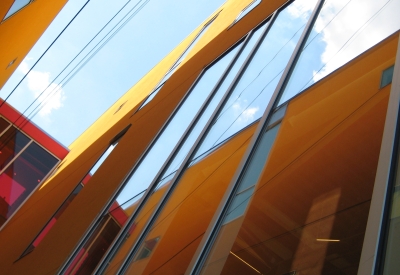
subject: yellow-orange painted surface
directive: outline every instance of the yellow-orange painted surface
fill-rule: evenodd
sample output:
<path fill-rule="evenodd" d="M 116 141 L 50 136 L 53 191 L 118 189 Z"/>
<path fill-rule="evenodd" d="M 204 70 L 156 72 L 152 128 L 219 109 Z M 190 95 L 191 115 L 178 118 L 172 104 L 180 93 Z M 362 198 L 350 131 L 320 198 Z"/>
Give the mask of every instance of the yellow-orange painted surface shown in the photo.
<path fill-rule="evenodd" d="M 0 90 L 8 79 L 25 57 L 61 9 L 68 0 L 54 0 L 50 1 L 46 0 L 35 0 L 2 22 L 3 17 L 8 11 L 13 1 L 7 0 L 2 0 L 0 6 L 0 60 Z M 15 63 L 8 67 L 8 65 L 15 59 Z"/>

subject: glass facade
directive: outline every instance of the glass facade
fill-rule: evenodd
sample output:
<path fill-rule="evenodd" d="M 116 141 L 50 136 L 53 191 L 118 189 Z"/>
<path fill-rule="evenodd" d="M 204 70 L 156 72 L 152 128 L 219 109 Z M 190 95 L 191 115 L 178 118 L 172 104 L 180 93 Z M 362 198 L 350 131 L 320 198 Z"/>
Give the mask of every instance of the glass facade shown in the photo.
<path fill-rule="evenodd" d="M 376 89 L 365 86 L 353 71 L 344 77 L 335 72 L 364 52 L 400 28 L 400 20 L 390 20 L 393 9 L 400 8 L 400 1 L 366 1 L 297 0 L 287 2 L 204 69 L 152 142 L 134 166 L 126 179 L 95 221 L 60 272 L 64 274 L 336 274 L 357 274 L 364 242 L 385 123 L 393 69 L 387 63 L 381 79 L 376 79 Z M 398 187 L 396 183 L 394 194 L 389 237 L 391 244 L 397 244 L 396 196 Z M 190 46 L 154 90 L 159 90 L 189 51 Z M 262 1 L 253 1 L 239 16 L 237 21 Z M 352 19 L 361 7 L 366 10 L 354 24 Z M 388 267 L 386 274 L 392 274 L 399 267 Z M 393 247 L 389 255 L 396 255 L 399 246 Z M 397 263 L 393 256 L 387 262 Z"/>
<path fill-rule="evenodd" d="M 123 130 L 108 147 L 103 153 L 90 170 L 83 178 L 79 184 L 78 184 L 67 198 L 39 233 L 24 252 L 22 253 L 21 257 L 22 257 L 33 251 L 41 242 L 55 224 L 59 218 L 64 212 L 75 198 L 82 189 L 89 181 L 103 163 L 115 148 L 118 144 L 119 141 L 129 128 L 129 126 Z"/>
<path fill-rule="evenodd" d="M 141 105 L 138 110 L 140 110 L 152 100 L 160 90 L 168 79 L 169 79 L 176 69 L 189 53 L 191 50 L 201 38 L 207 31 L 216 17 L 216 16 L 210 20 L 210 21 L 206 23 L 188 47 L 183 53 L 169 70 L 159 83 L 156 88 L 155 88 Z"/>
<path fill-rule="evenodd" d="M 0 209 L 0 227 L 14 214 L 28 197 L 41 183 L 58 162 L 59 160 L 35 142 L 29 137 L 17 129 L 4 119 L 0 117 Z"/>

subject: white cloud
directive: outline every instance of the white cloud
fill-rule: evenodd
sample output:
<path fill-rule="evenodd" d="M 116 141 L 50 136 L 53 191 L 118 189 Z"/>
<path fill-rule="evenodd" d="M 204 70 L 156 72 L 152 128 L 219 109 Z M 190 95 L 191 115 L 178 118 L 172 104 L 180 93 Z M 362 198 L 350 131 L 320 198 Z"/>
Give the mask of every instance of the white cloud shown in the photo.
<path fill-rule="evenodd" d="M 288 7 L 288 11 L 290 15 L 294 18 L 296 18 L 301 17 L 305 22 L 309 15 L 313 10 L 315 6 L 316 2 L 315 0 L 296 0 Z"/>
<path fill-rule="evenodd" d="M 63 102 L 66 98 L 63 90 L 60 85 L 53 83 L 50 86 L 50 73 L 33 70 L 27 75 L 27 86 L 28 88 L 35 98 L 39 97 L 38 102 L 43 105 L 40 111 L 39 110 L 39 115 L 44 118 L 49 116 L 53 110 L 57 110 L 63 106 Z M 29 71 L 29 66 L 24 60 L 19 67 L 19 71 L 25 74 Z M 41 96 L 40 94 L 46 89 L 46 90 Z M 49 86 L 48 90 L 46 88 Z"/>
<path fill-rule="evenodd" d="M 255 107 L 249 108 L 248 103 L 247 105 L 247 100 L 244 100 L 243 105 L 241 104 L 240 99 L 239 101 L 235 103 L 232 107 L 234 109 L 235 117 L 238 117 L 237 122 L 241 124 L 244 124 L 250 121 L 254 120 L 254 117 L 257 112 L 258 110 L 259 112 L 259 107 Z"/>
<path fill-rule="evenodd" d="M 321 56 L 321 62 L 327 65 L 319 71 L 315 70 L 313 80 L 317 81 L 346 63 L 394 32 L 400 28 L 400 17 L 396 14 L 400 9 L 400 0 L 391 0 L 379 13 L 379 10 L 389 1 L 385 0 L 338 0 L 332 1 L 326 2 L 318 19 L 315 26 L 315 30 L 320 33 L 318 38 L 321 39 L 324 50 Z M 318 40 L 317 38 L 314 43 Z"/>

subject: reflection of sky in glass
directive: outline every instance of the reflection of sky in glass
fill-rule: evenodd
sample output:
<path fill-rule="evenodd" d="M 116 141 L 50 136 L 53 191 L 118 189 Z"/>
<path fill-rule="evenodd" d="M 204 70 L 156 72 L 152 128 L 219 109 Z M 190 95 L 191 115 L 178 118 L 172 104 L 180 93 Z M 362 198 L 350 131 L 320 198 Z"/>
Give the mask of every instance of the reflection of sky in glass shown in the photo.
<path fill-rule="evenodd" d="M 116 200 L 120 205 L 148 187 L 154 179 L 156 175 L 174 148 L 208 96 L 226 68 L 233 58 L 233 53 L 223 58 L 205 71 L 201 78 L 194 87 L 187 98 L 171 121 L 150 150 L 149 152 L 128 181 Z M 125 208 L 131 204 L 124 204 Z"/>
<path fill-rule="evenodd" d="M 139 110 L 145 106 L 146 105 L 152 100 L 162 87 L 163 85 L 170 77 L 175 71 L 176 69 L 179 65 L 185 58 L 200 39 L 208 29 L 211 25 L 215 18 L 214 18 L 208 22 L 200 31 L 199 33 L 191 43 L 188 47 L 174 64 L 167 73 L 162 79 L 159 83 L 158 86 L 150 95 L 140 107 Z"/>
<path fill-rule="evenodd" d="M 232 135 L 261 117 L 289 60 L 305 26 L 307 20 L 311 14 L 311 10 L 302 8 L 304 6 L 313 8 L 316 2 L 315 0 L 311 1 L 301 0 L 303 1 L 295 1 L 296 5 L 293 4 L 281 12 L 278 16 L 271 29 L 262 43 L 236 86 L 213 127 L 206 138 L 197 154 L 198 155 L 206 151 L 216 144 Z M 296 17 L 292 14 L 297 12 Z"/>
<path fill-rule="evenodd" d="M 164 174 L 163 172 L 163 177 L 178 169 L 181 164 L 201 132 L 211 116 L 227 89 L 229 84 L 231 83 L 239 68 L 239 66 L 234 66 L 230 71 L 226 77 L 224 82 L 219 88 L 211 101 L 208 105 L 193 129 L 173 160 Z M 233 59 L 237 53 L 242 43 L 241 43 L 218 61 L 218 65 L 221 69 L 225 69 Z M 219 74 L 222 75 L 223 71 L 219 72 Z M 215 87 L 210 87 L 211 90 Z"/>
<path fill-rule="evenodd" d="M 280 103 L 284 102 L 335 70 L 368 49 L 399 29 L 400 25 L 400 18 L 397 13 L 400 9 L 400 0 L 327 0 L 324 5 L 313 28 L 309 38 L 282 97 Z"/>

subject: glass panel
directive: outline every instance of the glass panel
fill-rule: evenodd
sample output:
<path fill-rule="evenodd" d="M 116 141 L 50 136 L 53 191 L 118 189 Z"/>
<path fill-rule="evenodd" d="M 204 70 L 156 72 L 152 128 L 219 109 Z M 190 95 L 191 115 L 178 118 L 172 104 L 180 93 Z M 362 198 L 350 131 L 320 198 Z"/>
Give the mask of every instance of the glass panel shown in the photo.
<path fill-rule="evenodd" d="M 7 19 L 9 17 L 20 10 L 21 9 L 27 5 L 32 1 L 30 0 L 15 0 L 9 11 L 8 11 L 3 20 Z"/>
<path fill-rule="evenodd" d="M 228 212 L 224 219 L 224 223 L 227 223 L 239 217 L 244 214 L 245 210 L 250 199 L 254 191 L 254 186 L 252 187 L 247 189 L 236 195 L 232 202 L 232 203 Z"/>
<path fill-rule="evenodd" d="M 4 169 L 15 156 L 27 145 L 30 140 L 28 137 L 14 127 L 10 127 L 0 138 L 0 170 Z"/>
<path fill-rule="evenodd" d="M 153 196 L 161 197 L 170 185 L 170 183 L 176 172 L 206 124 L 223 96 L 226 92 L 229 86 L 239 69 L 245 58 L 241 56 L 237 58 L 237 63 L 232 67 L 215 93 L 211 101 L 207 104 L 206 108 L 201 116 L 171 162 L 159 178 L 163 179 L 159 181 L 156 190 L 157 192 L 153 193 Z M 214 77 L 220 78 L 227 67 L 232 61 L 237 54 L 243 43 L 241 42 L 230 50 L 230 51 L 209 68 L 214 72 Z M 119 250 L 126 254 L 129 250 L 128 248 L 134 244 L 136 239 L 132 235 L 129 240 L 125 242 Z M 155 210 L 155 203 L 159 201 L 155 199 L 151 209 L 147 210 L 149 215 Z M 204 81 L 208 81 L 208 79 L 202 77 L 199 81 L 195 88 Z M 208 89 L 212 90 L 215 86 L 209 86 Z M 213 70 L 214 66 L 219 70 Z M 248 54 L 245 50 L 243 53 L 247 55 Z M 204 85 L 200 85 L 199 87 L 204 87 Z M 151 197 L 149 200 L 154 201 Z M 123 257 L 119 255 L 118 258 Z"/>
<path fill-rule="evenodd" d="M 35 143 L 31 143 L 13 163 L 6 169 L 4 173 L 0 175 L 0 226 L 12 215 L 25 200 L 36 187 L 40 184 L 43 179 L 56 164 L 59 161 L 38 145 Z"/>
<path fill-rule="evenodd" d="M 215 17 L 209 21 L 200 31 L 199 33 L 191 43 L 188 47 L 174 64 L 164 77 L 163 77 L 158 86 L 149 96 L 145 101 L 140 107 L 139 110 L 141 109 L 151 101 L 159 91 L 165 83 L 175 71 L 176 69 L 179 65 L 181 63 L 191 50 L 196 44 L 208 29 L 211 25 L 211 24 L 215 19 L 217 17 Z"/>
<path fill-rule="evenodd" d="M 189 151 L 198 137 L 223 97 L 229 87 L 229 86 L 238 72 L 248 54 L 248 47 L 246 46 L 229 72 L 225 78 L 216 92 L 211 102 L 207 106 L 205 110 L 186 140 L 169 166 L 166 172 L 163 173 L 163 177 L 177 170 L 183 161 Z M 236 46 L 218 62 L 231 62 L 243 43 L 236 45 Z"/>
<path fill-rule="evenodd" d="M 83 187 L 83 185 L 79 184 L 68 197 L 67 199 L 56 212 L 54 215 L 44 227 L 40 232 L 38 235 L 26 250 L 21 256 L 21 257 L 33 251 L 41 242 L 50 230 L 55 224 L 56 222 L 65 210 L 80 191 Z"/>
<path fill-rule="evenodd" d="M 236 23 L 238 21 L 246 15 L 252 10 L 259 4 L 261 3 L 261 0 L 255 0 L 247 6 L 239 15 L 235 20 Z"/>
<path fill-rule="evenodd" d="M 141 163 L 137 167 L 115 200 L 111 211 L 118 209 L 124 213 L 125 219 L 123 225 L 128 218 L 135 210 L 138 202 L 143 196 L 144 192 L 150 185 L 178 142 L 213 89 L 232 60 L 238 48 L 234 49 L 206 70 L 190 92 L 190 94 L 174 116 Z M 151 206 L 137 222 L 141 221 L 139 226 L 135 229 L 135 233 L 140 232 L 145 222 L 152 212 L 150 212 L 159 200 L 161 192 L 156 196 L 152 196 L 148 203 Z M 195 141 L 194 136 L 187 141 L 189 145 Z M 183 150 L 188 150 L 190 146 L 184 146 Z M 168 186 L 166 183 L 165 187 L 159 189 L 164 191 Z M 131 241 L 135 238 L 131 236 Z M 211 105 L 215 105 L 214 101 Z M 207 122 L 202 120 L 203 123 Z"/>
<path fill-rule="evenodd" d="M 79 252 L 78 257 L 77 256 L 72 264 L 71 264 L 65 274 L 84 275 L 91 274 L 98 262 L 102 257 L 105 251 L 109 246 L 119 231 L 121 227 L 109 216 L 102 220 L 101 226 L 97 232 Z"/>
<path fill-rule="evenodd" d="M 114 149 L 117 146 L 118 142 L 113 143 L 115 144 L 110 145 L 106 151 L 102 155 L 89 172 L 84 178 L 77 186 L 67 198 L 53 216 L 44 227 L 38 235 L 24 252 L 21 257 L 29 253 L 36 247 L 37 247 L 50 230 L 55 224 L 59 218 L 64 212 L 77 195 L 81 190 L 88 182 L 101 165 Z"/>
<path fill-rule="evenodd" d="M 8 122 L 4 119 L 0 117 L 0 134 L 4 132 L 3 131 L 11 124 Z"/>
<path fill-rule="evenodd" d="M 242 191 L 249 188 L 251 186 L 256 184 L 259 176 L 267 160 L 267 158 L 271 149 L 279 129 L 279 124 L 266 132 L 261 139 L 257 149 L 252 158 L 247 168 L 247 170 L 241 181 L 240 188 L 239 186 L 238 192 Z"/>
<path fill-rule="evenodd" d="M 380 86 L 380 88 L 382 88 L 390 84 L 392 81 L 394 69 L 394 65 L 390 67 L 382 72 L 382 76 Z"/>
<path fill-rule="evenodd" d="M 387 240 L 384 262 L 383 274 L 385 275 L 398 274 L 400 271 L 400 261 L 398 260 L 398 256 L 400 252 L 400 237 L 399 239 L 400 231 L 400 180 L 397 174 L 396 183 L 393 191 L 392 197 L 392 201 L 390 217 L 389 224 L 389 230 Z"/>
<path fill-rule="evenodd" d="M 385 120 L 389 91 L 374 88 L 368 83 L 357 81 L 339 81 L 349 73 L 344 70 L 338 78 L 322 84 L 316 89 L 311 89 L 289 102 L 278 133 L 263 170 L 260 175 L 244 215 L 232 219 L 222 225 L 206 261 L 201 274 L 357 274 L 377 166 Z M 332 83 L 338 84 L 330 95 L 325 94 L 327 89 L 332 89 Z M 255 150 L 264 149 L 261 145 Z"/>
<path fill-rule="evenodd" d="M 319 15 L 304 49 L 281 99 L 280 103 L 284 102 L 297 94 L 357 56 L 393 33 L 400 28 L 400 17 L 398 17 L 396 11 L 400 10 L 400 1 L 372 0 L 357 0 L 347 1 L 327 0 L 325 3 Z"/>
<path fill-rule="evenodd" d="M 253 125 L 232 138 L 229 142 L 220 147 L 211 154 L 194 165 L 187 169 L 154 223 L 144 242 L 158 237 L 159 241 L 148 257 L 138 261 L 133 261 L 125 274 L 184 274 L 192 258 L 209 223 L 212 218 L 238 165 L 257 125 Z M 125 258 L 125 253 L 118 253 L 105 274 L 113 274 L 121 261 Z M 163 191 L 155 191 L 156 195 Z M 151 205 L 146 205 L 146 210 Z"/>
<path fill-rule="evenodd" d="M 275 22 L 249 64 L 224 107 L 217 120 L 196 154 L 196 156 L 200 155 L 223 140 L 250 124 L 261 117 L 289 60 L 306 24 L 307 20 L 311 14 L 311 10 L 297 10 L 295 7 L 305 5 L 313 7 L 317 1 L 301 0 L 295 2 L 279 14 Z"/>

